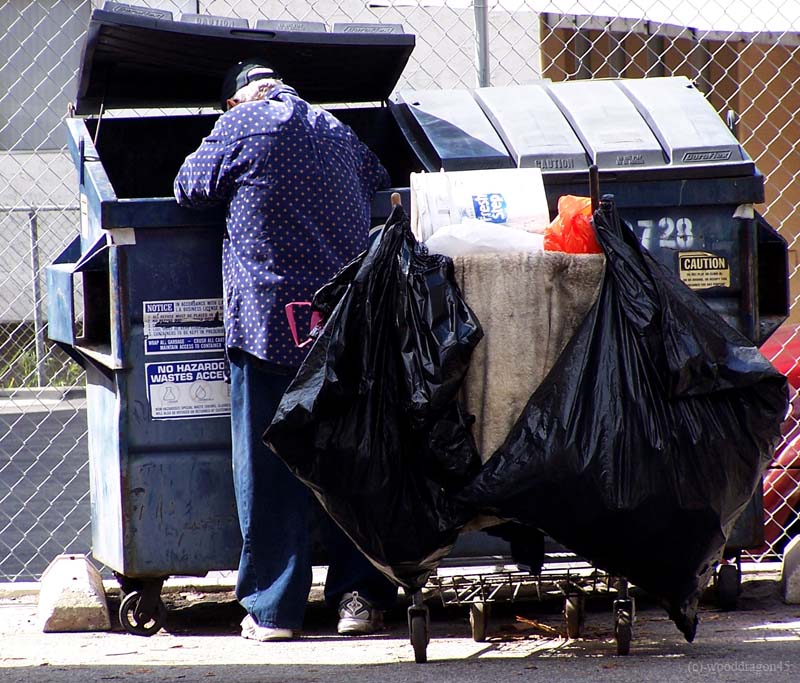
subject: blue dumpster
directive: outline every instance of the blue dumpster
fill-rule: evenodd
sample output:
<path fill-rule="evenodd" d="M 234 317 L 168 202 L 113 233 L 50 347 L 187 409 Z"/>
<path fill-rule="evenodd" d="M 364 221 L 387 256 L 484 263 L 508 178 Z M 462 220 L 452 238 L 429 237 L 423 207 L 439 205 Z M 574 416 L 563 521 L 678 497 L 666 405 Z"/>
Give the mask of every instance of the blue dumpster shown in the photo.
<path fill-rule="evenodd" d="M 330 33 L 314 25 L 251 27 L 241 20 L 191 16 L 175 20 L 169 12 L 111 3 L 92 14 L 81 63 L 76 113 L 67 123 L 69 150 L 77 170 L 81 222 L 80 233 L 47 270 L 49 335 L 86 369 L 93 556 L 115 572 L 126 595 L 120 609 L 120 621 L 128 631 L 149 636 L 161 627 L 165 614 L 159 591 L 168 575 L 203 575 L 212 570 L 237 568 L 241 544 L 231 475 L 229 386 L 224 379 L 225 358 L 222 319 L 221 244 L 225 223 L 224 208 L 197 212 L 178 207 L 172 196 L 172 181 L 183 160 L 212 128 L 218 114 L 103 117 L 104 111 L 117 108 L 215 106 L 225 68 L 239 60 L 261 55 L 272 62 L 308 101 L 386 101 L 413 48 L 415 38 L 392 27 L 343 25 Z"/>
<path fill-rule="evenodd" d="M 764 202 L 764 180 L 748 155 L 703 95 L 684 77 L 557 82 L 541 81 L 528 85 L 478 89 L 474 91 L 399 91 L 393 99 L 392 110 L 426 171 L 456 171 L 483 168 L 540 167 L 551 213 L 556 214 L 558 197 L 567 194 L 588 196 L 588 169 L 592 163 L 598 167 L 602 193 L 613 193 L 621 217 L 633 227 L 645 247 L 733 326 L 759 345 L 789 316 L 787 244 L 752 206 Z"/>

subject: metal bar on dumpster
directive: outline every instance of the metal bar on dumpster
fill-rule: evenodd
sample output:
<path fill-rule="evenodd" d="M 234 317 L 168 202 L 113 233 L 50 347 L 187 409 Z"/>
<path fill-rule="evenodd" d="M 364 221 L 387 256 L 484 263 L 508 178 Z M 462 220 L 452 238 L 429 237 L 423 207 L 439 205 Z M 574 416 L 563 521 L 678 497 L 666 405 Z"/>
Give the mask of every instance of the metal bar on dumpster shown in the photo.
<path fill-rule="evenodd" d="M 747 218 L 733 220 L 740 222 L 742 227 L 740 233 L 741 267 L 740 280 L 741 284 L 742 332 L 751 340 L 755 342 L 758 338 L 757 303 L 757 285 L 758 281 L 757 270 L 755 220 Z"/>
<path fill-rule="evenodd" d="M 591 208 L 593 214 L 596 211 L 599 205 L 600 195 L 598 166 L 595 163 L 589 166 L 589 182 L 590 188 Z"/>
<path fill-rule="evenodd" d="M 78 142 L 78 153 L 79 161 L 78 165 L 79 175 L 79 188 L 82 188 L 84 185 L 85 155 L 85 141 L 82 136 Z"/>
<path fill-rule="evenodd" d="M 94 138 L 93 138 L 92 142 L 95 147 L 97 147 L 101 125 L 103 119 L 104 109 L 104 96 L 101 100 L 99 113 L 97 117 L 97 121 Z"/>

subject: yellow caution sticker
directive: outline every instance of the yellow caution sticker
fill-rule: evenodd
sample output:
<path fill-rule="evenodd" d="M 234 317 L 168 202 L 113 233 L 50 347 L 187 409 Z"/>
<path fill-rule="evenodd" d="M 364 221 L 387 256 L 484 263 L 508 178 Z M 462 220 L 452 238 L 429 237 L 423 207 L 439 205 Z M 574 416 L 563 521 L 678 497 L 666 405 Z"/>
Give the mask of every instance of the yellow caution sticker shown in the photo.
<path fill-rule="evenodd" d="M 731 287 L 731 281 L 730 265 L 727 258 L 709 252 L 697 251 L 679 252 L 679 278 L 692 289 L 705 289 L 713 287 Z"/>

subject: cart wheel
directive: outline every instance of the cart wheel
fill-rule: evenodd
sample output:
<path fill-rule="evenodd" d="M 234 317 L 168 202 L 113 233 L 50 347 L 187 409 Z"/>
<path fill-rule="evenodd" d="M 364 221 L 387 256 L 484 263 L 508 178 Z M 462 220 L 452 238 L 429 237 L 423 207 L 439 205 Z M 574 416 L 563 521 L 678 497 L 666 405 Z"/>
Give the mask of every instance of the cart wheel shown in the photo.
<path fill-rule="evenodd" d="M 567 634 L 568 638 L 573 639 L 580 637 L 584 621 L 585 611 L 585 596 L 580 594 L 571 594 L 566 597 L 565 602 L 565 608 L 564 612 L 566 620 Z"/>
<path fill-rule="evenodd" d="M 427 662 L 427 647 L 429 640 L 428 628 L 427 621 L 424 614 L 414 614 L 410 619 L 410 632 L 411 642 L 414 650 L 415 660 L 416 663 L 423 663 Z"/>
<path fill-rule="evenodd" d="M 154 615 L 141 613 L 138 609 L 141 597 L 141 592 L 135 591 L 126 595 L 120 604 L 119 613 L 119 620 L 124 629 L 130 634 L 142 636 L 151 636 L 160 630 L 165 621 L 167 611 L 163 602 L 159 597 Z"/>
<path fill-rule="evenodd" d="M 621 656 L 625 656 L 629 654 L 632 637 L 632 630 L 631 615 L 629 611 L 624 609 L 618 609 L 615 614 L 615 636 L 617 648 L 617 654 Z"/>
<path fill-rule="evenodd" d="M 716 574 L 717 598 L 717 603 L 720 608 L 724 610 L 734 610 L 737 606 L 740 589 L 740 574 L 737 566 L 732 564 L 723 564 L 718 567 Z"/>
<path fill-rule="evenodd" d="M 486 634 L 490 610 L 490 603 L 479 602 L 470 604 L 470 611 L 469 615 L 472 638 L 476 642 L 484 642 L 486 638 Z"/>

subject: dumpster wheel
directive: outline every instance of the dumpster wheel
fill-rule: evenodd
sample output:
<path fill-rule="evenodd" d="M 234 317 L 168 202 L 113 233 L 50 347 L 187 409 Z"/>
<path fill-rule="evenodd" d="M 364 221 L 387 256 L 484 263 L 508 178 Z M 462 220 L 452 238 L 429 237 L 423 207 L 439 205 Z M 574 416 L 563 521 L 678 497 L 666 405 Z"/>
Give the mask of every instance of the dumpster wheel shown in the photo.
<path fill-rule="evenodd" d="M 167 611 L 163 602 L 159 597 L 155 605 L 155 610 L 146 612 L 140 609 L 142 594 L 137 590 L 126 595 L 120 604 L 119 613 L 119 620 L 121 625 L 129 634 L 151 637 L 162 628 L 166 618 Z"/>

